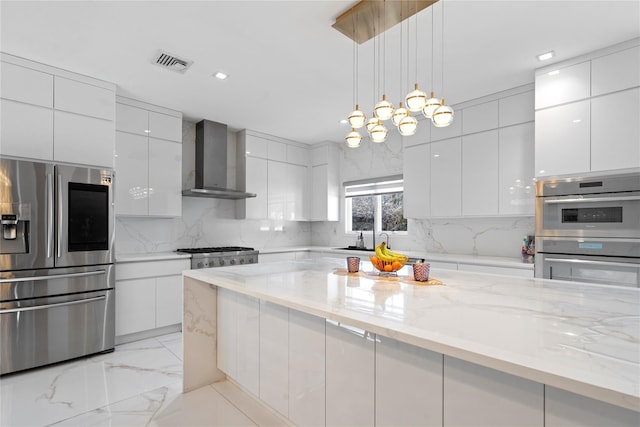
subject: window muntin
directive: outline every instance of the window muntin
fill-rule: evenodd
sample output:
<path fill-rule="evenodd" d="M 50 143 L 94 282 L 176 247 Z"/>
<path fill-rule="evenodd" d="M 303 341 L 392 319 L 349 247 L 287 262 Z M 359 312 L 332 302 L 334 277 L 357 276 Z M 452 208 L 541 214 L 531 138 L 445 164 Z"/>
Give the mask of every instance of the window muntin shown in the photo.
<path fill-rule="evenodd" d="M 395 176 L 370 180 L 345 183 L 344 188 L 345 192 L 346 228 L 346 233 L 356 233 L 362 231 L 371 231 L 375 223 L 375 232 L 382 232 L 407 233 L 407 221 L 403 216 L 403 181 L 401 176 Z"/>

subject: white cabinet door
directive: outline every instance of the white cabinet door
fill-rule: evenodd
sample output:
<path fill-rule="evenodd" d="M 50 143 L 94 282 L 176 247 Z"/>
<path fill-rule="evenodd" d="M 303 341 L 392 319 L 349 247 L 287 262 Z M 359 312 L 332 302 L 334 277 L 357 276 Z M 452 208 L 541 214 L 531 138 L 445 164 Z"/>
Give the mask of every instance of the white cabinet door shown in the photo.
<path fill-rule="evenodd" d="M 238 366 L 237 353 L 238 328 L 237 313 L 237 293 L 218 287 L 217 294 L 217 367 L 227 375 L 232 378 L 237 379 Z"/>
<path fill-rule="evenodd" d="M 374 404 L 375 362 L 374 345 L 375 335 L 343 324 L 337 325 L 327 320 L 326 327 L 326 426 L 374 426 Z"/>
<path fill-rule="evenodd" d="M 141 108 L 119 103 L 116 103 L 116 130 L 141 135 L 148 136 L 149 126 L 149 114 L 147 110 Z"/>
<path fill-rule="evenodd" d="M 151 111 L 149 111 L 148 116 L 149 128 L 150 132 L 149 135 L 150 137 L 163 139 L 178 142 L 182 142 L 182 120 L 178 117 Z"/>
<path fill-rule="evenodd" d="M 310 219 L 313 221 L 326 221 L 328 212 L 328 200 L 327 196 L 328 186 L 328 164 L 323 164 L 312 167 L 312 187 L 310 196 L 311 200 L 311 212 Z"/>
<path fill-rule="evenodd" d="M 590 99 L 574 103 L 536 111 L 535 130 L 535 170 L 536 176 L 556 175 L 581 173 L 590 171 Z"/>
<path fill-rule="evenodd" d="M 538 383 L 460 360 L 444 355 L 444 379 L 443 386 L 444 394 L 443 399 L 444 425 L 449 426 L 544 426 L 544 388 L 543 384 Z"/>
<path fill-rule="evenodd" d="M 179 217 L 182 213 L 181 174 L 182 156 L 182 144 L 153 138 L 149 138 L 149 210 L 148 215 L 153 216 Z"/>
<path fill-rule="evenodd" d="M 236 349 L 237 367 L 236 379 L 239 384 L 254 395 L 259 397 L 259 316 L 260 308 L 258 299 L 237 293 L 237 304 L 236 308 L 237 322 L 237 345 Z"/>
<path fill-rule="evenodd" d="M 288 185 L 287 180 L 287 165 L 288 164 L 269 160 L 268 163 L 268 176 L 267 180 L 268 186 L 268 218 L 274 220 L 284 220 L 286 207 Z"/>
<path fill-rule="evenodd" d="M 534 215 L 535 188 L 533 183 L 534 175 L 534 123 L 524 123 L 499 129 L 499 180 L 498 185 L 499 215 Z"/>
<path fill-rule="evenodd" d="M 431 144 L 430 178 L 431 204 L 431 216 L 436 217 L 461 216 L 461 137 L 437 142 Z"/>
<path fill-rule="evenodd" d="M 116 318 L 115 335 L 119 336 L 142 331 L 153 329 L 155 328 L 155 278 L 145 278 L 141 279 L 118 281 L 116 287 Z"/>
<path fill-rule="evenodd" d="M 113 121 L 115 114 L 115 95 L 114 91 L 92 85 L 61 77 L 54 76 L 54 109 Z"/>
<path fill-rule="evenodd" d="M 403 199 L 403 210 L 405 218 L 428 218 L 430 214 L 430 158 L 431 148 L 430 144 L 423 144 L 404 148 L 403 157 L 404 196 Z"/>
<path fill-rule="evenodd" d="M 537 73 L 535 80 L 535 108 L 539 109 L 583 99 L 589 98 L 591 94 L 590 73 L 591 61 L 586 61 L 581 63 L 562 68 L 555 69 L 542 73 Z"/>
<path fill-rule="evenodd" d="M 182 275 L 175 275 L 171 276 L 159 277 L 156 280 L 156 310 L 155 327 L 157 328 L 182 323 Z"/>
<path fill-rule="evenodd" d="M 325 319 L 289 309 L 289 397 L 289 419 L 297 425 L 302 426 L 325 426 Z"/>
<path fill-rule="evenodd" d="M 443 355 L 378 335 L 376 344 L 375 375 L 376 398 L 375 407 L 376 412 L 375 419 L 375 426 L 442 426 L 442 377 Z"/>
<path fill-rule="evenodd" d="M 462 137 L 462 214 L 467 216 L 498 215 L 498 167 L 499 163 L 498 148 L 498 130 L 491 130 L 484 132 L 468 135 Z M 497 102 L 495 107 L 497 111 Z"/>
<path fill-rule="evenodd" d="M 0 76 L 1 81 L 0 90 L 0 96 L 5 99 L 9 99 L 39 106 L 53 108 L 53 76 L 48 74 L 31 69 L 8 63 L 2 62 L 1 64 L 2 72 Z M 3 127 L 6 122 L 3 121 Z"/>
<path fill-rule="evenodd" d="M 264 219 L 268 218 L 268 207 L 267 203 L 268 197 L 268 161 L 265 159 L 246 156 L 246 191 L 258 195 L 254 198 L 250 198 L 246 199 L 246 219 Z"/>
<path fill-rule="evenodd" d="M 640 167 L 640 126 L 638 122 L 640 115 L 640 88 L 636 88 L 591 99 L 591 171 L 613 170 L 618 169 Z"/>
<path fill-rule="evenodd" d="M 591 65 L 591 95 L 596 96 L 635 87 L 640 86 L 640 46 L 635 47 L 592 60 Z"/>
<path fill-rule="evenodd" d="M 277 161 L 282 162 L 287 162 L 287 145 L 283 143 L 278 142 L 269 140 L 266 140 L 267 146 L 268 159 Z"/>
<path fill-rule="evenodd" d="M 53 111 L 49 109 L 2 99 L 0 103 L 0 139 L 1 143 L 0 148 L 2 154 L 13 156 L 45 160 L 53 160 Z"/>
<path fill-rule="evenodd" d="M 285 307 L 260 300 L 260 338 L 259 343 L 260 347 L 259 386 L 259 396 L 261 400 L 287 418 L 289 411 L 289 321 L 288 315 L 290 311 Z M 300 357 L 299 354 L 293 357 Z"/>
<path fill-rule="evenodd" d="M 497 128 L 499 124 L 499 101 L 497 100 L 465 108 L 464 111 L 465 118 L 463 124 L 462 133 L 463 135 Z"/>
<path fill-rule="evenodd" d="M 602 426 L 633 427 L 640 425 L 640 416 L 638 412 L 612 405 L 583 396 L 545 385 L 545 427 L 598 427 Z"/>
<path fill-rule="evenodd" d="M 309 158 L 310 154 L 308 149 L 291 145 L 287 145 L 287 162 L 293 164 L 304 166 L 309 166 Z"/>
<path fill-rule="evenodd" d="M 290 221 L 303 221 L 308 219 L 308 196 L 309 192 L 308 185 L 308 167 L 294 164 L 286 164 L 287 176 L 286 219 Z"/>
<path fill-rule="evenodd" d="M 115 210 L 115 215 L 148 215 L 148 137 L 122 132 L 116 132 L 116 145 L 115 168 L 116 173 Z"/>
<path fill-rule="evenodd" d="M 60 111 L 54 111 L 54 160 L 58 161 L 113 168 L 115 143 L 114 121 L 106 120 Z"/>
<path fill-rule="evenodd" d="M 531 122 L 535 121 L 534 106 L 535 99 L 534 90 L 499 99 L 499 127 L 504 127 L 527 122 Z"/>

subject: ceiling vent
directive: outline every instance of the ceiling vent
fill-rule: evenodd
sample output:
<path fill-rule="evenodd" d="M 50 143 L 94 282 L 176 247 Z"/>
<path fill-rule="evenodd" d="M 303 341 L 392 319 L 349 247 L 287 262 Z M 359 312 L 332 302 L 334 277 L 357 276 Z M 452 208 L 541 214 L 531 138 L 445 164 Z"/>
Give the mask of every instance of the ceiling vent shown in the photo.
<path fill-rule="evenodd" d="M 153 63 L 161 67 L 177 72 L 181 73 L 185 73 L 188 68 L 192 65 L 193 61 L 188 60 L 180 58 L 167 52 L 159 51 L 157 55 L 153 58 Z"/>

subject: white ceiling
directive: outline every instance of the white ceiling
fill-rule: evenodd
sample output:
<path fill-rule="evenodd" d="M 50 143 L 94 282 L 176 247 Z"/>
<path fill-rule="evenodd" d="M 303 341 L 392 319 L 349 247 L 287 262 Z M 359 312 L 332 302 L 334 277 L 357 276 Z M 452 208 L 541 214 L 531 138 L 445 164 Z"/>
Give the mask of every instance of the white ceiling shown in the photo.
<path fill-rule="evenodd" d="M 349 129 L 338 122 L 353 109 L 353 42 L 331 27 L 336 17 L 353 5 L 353 1 L 10 1 L 0 1 L 0 51 L 116 83 L 118 94 L 182 111 L 186 119 L 194 122 L 204 118 L 228 124 L 233 129 L 247 128 L 301 142 L 342 141 Z M 436 4 L 434 14 L 434 86 L 450 105 L 532 82 L 535 68 L 542 66 L 534 55 L 553 49 L 557 55 L 549 64 L 640 36 L 640 0 L 524 1 L 445 0 L 444 7 L 444 90 L 440 91 L 442 1 Z M 415 19 L 409 19 L 410 36 L 404 23 L 401 38 L 399 24 L 385 34 L 385 80 L 386 95 L 395 104 L 415 82 Z M 418 17 L 418 81 L 423 90 L 431 90 L 431 55 L 432 9 L 423 10 Z M 374 91 L 373 40 L 359 46 L 359 103 L 367 115 L 383 89 Z M 184 76 L 158 67 L 150 63 L 158 48 L 195 61 Z M 231 76 L 224 82 L 211 76 L 220 69 Z"/>

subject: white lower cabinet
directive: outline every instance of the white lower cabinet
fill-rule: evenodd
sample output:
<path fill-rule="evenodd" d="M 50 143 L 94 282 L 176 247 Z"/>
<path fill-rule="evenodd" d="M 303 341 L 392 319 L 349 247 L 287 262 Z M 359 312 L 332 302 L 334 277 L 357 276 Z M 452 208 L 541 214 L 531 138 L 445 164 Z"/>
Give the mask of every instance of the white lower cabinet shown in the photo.
<path fill-rule="evenodd" d="M 237 302 L 236 293 L 223 288 L 217 288 L 217 367 L 227 375 L 232 378 L 237 378 L 237 361 L 236 357 L 237 339 Z"/>
<path fill-rule="evenodd" d="M 260 325 L 259 352 L 260 356 L 259 365 L 259 396 L 262 401 L 286 417 L 289 413 L 289 309 L 285 307 L 260 300 Z"/>
<path fill-rule="evenodd" d="M 326 330 L 326 426 L 374 426 L 375 350 L 375 334 L 345 325 L 327 321 Z"/>
<path fill-rule="evenodd" d="M 182 271 L 190 269 L 190 259 L 118 263 L 116 267 L 116 337 L 147 331 L 167 326 L 182 324 Z"/>
<path fill-rule="evenodd" d="M 447 356 L 444 356 L 443 409 L 443 426 L 544 426 L 544 384 L 538 383 Z"/>
<path fill-rule="evenodd" d="M 388 338 L 377 335 L 375 354 L 375 425 L 392 427 L 399 426 L 442 426 L 442 374 L 443 358 L 442 354 L 436 353 Z"/>
<path fill-rule="evenodd" d="M 325 425 L 325 319 L 289 309 L 289 345 L 288 352 L 289 370 L 288 374 L 289 382 L 289 419 L 298 426 L 320 426 Z"/>
<path fill-rule="evenodd" d="M 627 427 L 636 427 L 640 425 L 640 413 L 627 409 L 619 407 L 549 386 L 545 386 L 545 427 L 595 427 L 604 426 Z"/>

